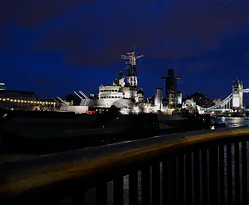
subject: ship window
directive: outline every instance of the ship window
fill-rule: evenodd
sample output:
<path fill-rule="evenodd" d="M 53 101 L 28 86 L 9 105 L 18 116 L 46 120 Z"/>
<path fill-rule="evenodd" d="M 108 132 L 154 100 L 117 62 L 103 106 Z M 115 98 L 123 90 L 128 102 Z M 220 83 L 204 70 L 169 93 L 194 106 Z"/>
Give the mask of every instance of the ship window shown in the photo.
<path fill-rule="evenodd" d="M 111 97 L 114 98 L 114 96 Z"/>
<path fill-rule="evenodd" d="M 117 96 L 114 97 L 117 98 Z"/>

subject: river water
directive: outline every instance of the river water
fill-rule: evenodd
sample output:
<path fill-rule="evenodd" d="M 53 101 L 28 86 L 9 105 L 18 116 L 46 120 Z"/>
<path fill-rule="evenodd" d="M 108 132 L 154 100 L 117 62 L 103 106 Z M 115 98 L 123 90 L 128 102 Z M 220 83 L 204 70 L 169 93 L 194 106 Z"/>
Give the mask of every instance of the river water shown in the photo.
<path fill-rule="evenodd" d="M 249 126 L 249 118 L 247 117 L 224 117 L 225 121 L 227 125 L 227 127 L 245 127 Z"/>

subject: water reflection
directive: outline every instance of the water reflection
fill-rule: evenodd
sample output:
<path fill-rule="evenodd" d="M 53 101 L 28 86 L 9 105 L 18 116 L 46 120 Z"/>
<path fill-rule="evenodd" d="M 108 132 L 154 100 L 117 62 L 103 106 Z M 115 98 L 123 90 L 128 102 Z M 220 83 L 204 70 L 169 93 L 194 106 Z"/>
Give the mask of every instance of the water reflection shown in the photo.
<path fill-rule="evenodd" d="M 216 117 L 217 121 L 221 121 L 224 120 L 226 124 L 226 127 L 245 127 L 249 126 L 249 118 L 239 117 L 217 117 L 217 119 Z M 215 129 L 220 128 L 220 126 L 215 125 Z M 209 128 L 214 129 L 212 126 Z"/>

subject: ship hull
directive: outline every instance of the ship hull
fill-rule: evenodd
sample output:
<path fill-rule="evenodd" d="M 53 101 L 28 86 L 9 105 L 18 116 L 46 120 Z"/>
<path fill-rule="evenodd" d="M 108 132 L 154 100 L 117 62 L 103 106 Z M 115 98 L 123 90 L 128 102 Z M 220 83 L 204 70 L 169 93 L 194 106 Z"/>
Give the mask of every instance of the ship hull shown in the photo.
<path fill-rule="evenodd" d="M 20 149 L 39 148 L 47 150 L 48 146 L 52 149 L 56 150 L 56 148 L 67 146 L 91 146 L 100 143 L 108 143 L 116 140 L 125 139 L 136 139 L 151 136 L 159 133 L 159 131 L 165 130 L 176 129 L 182 126 L 181 123 L 183 122 L 181 117 L 172 115 L 153 115 L 149 114 L 133 115 L 123 115 L 116 113 L 95 114 L 91 115 L 85 114 L 38 112 L 9 112 L 7 116 L 2 120 L 1 127 L 1 136 L 3 144 L 5 148 Z"/>

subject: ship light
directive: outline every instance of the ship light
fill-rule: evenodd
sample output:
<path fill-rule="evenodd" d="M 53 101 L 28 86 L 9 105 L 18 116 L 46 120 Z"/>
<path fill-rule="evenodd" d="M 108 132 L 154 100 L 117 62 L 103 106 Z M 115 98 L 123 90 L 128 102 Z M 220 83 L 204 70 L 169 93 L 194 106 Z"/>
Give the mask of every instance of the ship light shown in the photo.
<path fill-rule="evenodd" d="M 101 127 L 104 128 L 104 125 Z"/>
<path fill-rule="evenodd" d="M 3 102 L 4 101 L 7 99 L 3 98 Z"/>

